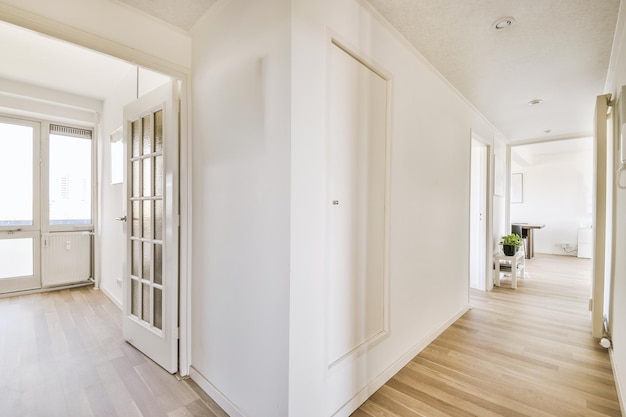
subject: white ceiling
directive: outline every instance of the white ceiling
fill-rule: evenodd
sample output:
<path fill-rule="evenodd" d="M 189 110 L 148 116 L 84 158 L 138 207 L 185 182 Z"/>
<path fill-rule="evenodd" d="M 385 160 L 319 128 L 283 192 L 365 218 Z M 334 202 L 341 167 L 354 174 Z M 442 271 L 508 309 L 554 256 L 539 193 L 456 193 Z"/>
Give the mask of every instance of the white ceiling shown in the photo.
<path fill-rule="evenodd" d="M 510 140 L 515 141 L 576 134 L 591 132 L 596 95 L 603 94 L 620 0 L 549 0 L 531 1 L 507 0 L 368 0 L 397 30 Z M 508 30 L 496 31 L 492 26 L 495 21 L 504 16 L 511 16 L 516 20 Z M 535 98 L 543 99 L 543 104 L 529 107 L 528 102 Z"/>
<path fill-rule="evenodd" d="M 2 56 L 2 65 L 0 65 L 0 78 L 8 79 L 83 96 L 99 99 L 104 99 L 109 91 L 113 91 L 115 86 L 128 71 L 132 71 L 135 67 L 121 60 L 61 41 L 0 21 L 0 56 Z"/>
<path fill-rule="evenodd" d="M 511 141 L 519 141 L 586 134 L 591 134 L 595 97 L 603 92 L 620 0 L 544 0 L 538 1 L 498 0 L 366 0 L 375 8 L 471 102 Z M 101 99 L 113 81 L 129 68 L 125 63 L 38 35 L 16 35 L 10 25 L 0 25 L 0 53 L 4 60 L 0 68 L 0 77 L 24 81 Z M 111 0 L 143 11 L 187 32 L 217 0 Z M 501 16 L 513 16 L 516 22 L 509 29 L 497 32 L 491 26 Z M 543 104 L 529 107 L 528 101 L 536 98 L 543 99 Z"/>
<path fill-rule="evenodd" d="M 366 0 L 376 9 L 436 68 L 511 141 L 518 141 L 585 134 L 592 132 L 592 120 L 596 96 L 602 94 L 607 73 L 620 0 L 549 0 L 531 1 L 509 0 Z M 172 0 L 118 0 L 188 30 L 215 0 L 184 0 L 184 8 Z M 515 23 L 508 30 L 496 31 L 492 24 L 503 16 L 513 16 Z M 529 106 L 528 101 L 542 98 L 542 105 Z"/>
<path fill-rule="evenodd" d="M 185 31 L 189 31 L 202 15 L 203 16 L 206 12 L 218 0 L 118 0 L 122 3 L 140 10 Z"/>

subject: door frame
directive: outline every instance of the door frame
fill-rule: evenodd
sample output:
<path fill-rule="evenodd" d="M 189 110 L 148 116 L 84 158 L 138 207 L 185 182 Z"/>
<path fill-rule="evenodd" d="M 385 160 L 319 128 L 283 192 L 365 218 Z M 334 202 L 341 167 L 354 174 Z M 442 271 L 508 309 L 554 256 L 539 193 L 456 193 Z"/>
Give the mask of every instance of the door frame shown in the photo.
<path fill-rule="evenodd" d="M 0 20 L 22 27 L 102 53 L 115 57 L 136 65 L 168 75 L 182 84 L 180 91 L 180 110 L 179 197 L 180 204 L 179 241 L 179 326 L 180 330 L 179 349 L 179 373 L 183 376 L 189 376 L 191 348 L 191 328 L 190 324 L 191 308 L 191 290 L 190 285 L 192 228 L 191 223 L 192 148 L 191 143 L 191 69 L 179 65 L 104 37 L 100 34 L 96 34 L 8 5 L 1 5 L 0 10 Z M 95 245 L 95 253 L 99 251 L 99 227 L 95 225 L 94 230 L 96 234 Z M 99 272 L 96 268 L 95 278 L 97 286 L 100 281 Z M 101 131 L 102 125 L 98 123 L 95 130 Z M 98 133 L 97 138 L 102 139 L 103 135 Z"/>
<path fill-rule="evenodd" d="M 485 149 L 485 182 L 485 202 L 484 200 L 485 208 L 484 218 L 485 226 L 485 251 L 483 261 L 485 267 L 483 281 L 485 291 L 491 290 L 493 286 L 492 261 L 493 257 L 493 247 L 492 243 L 493 225 L 492 215 L 493 211 L 493 161 L 494 158 L 493 147 L 490 143 L 472 130 L 470 131 L 469 144 L 470 149 L 469 156 L 469 173 L 468 177 L 469 181 L 469 193 L 468 198 L 471 203 L 472 193 L 471 187 L 472 181 L 472 142 L 476 141 L 484 145 Z M 471 300 L 470 282 L 471 262 L 471 245 L 472 241 L 471 236 L 471 210 L 468 210 L 468 274 L 467 278 L 468 288 L 468 304 Z"/>

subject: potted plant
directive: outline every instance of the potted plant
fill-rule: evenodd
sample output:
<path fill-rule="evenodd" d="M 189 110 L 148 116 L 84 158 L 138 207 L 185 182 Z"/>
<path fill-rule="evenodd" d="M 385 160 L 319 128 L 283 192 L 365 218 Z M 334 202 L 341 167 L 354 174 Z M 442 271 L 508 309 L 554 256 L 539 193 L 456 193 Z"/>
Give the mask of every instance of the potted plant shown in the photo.
<path fill-rule="evenodd" d="M 501 243 L 503 247 L 503 252 L 508 256 L 513 256 L 519 249 L 523 245 L 523 241 L 521 237 L 514 233 L 508 234 L 510 235 L 503 236 Z"/>

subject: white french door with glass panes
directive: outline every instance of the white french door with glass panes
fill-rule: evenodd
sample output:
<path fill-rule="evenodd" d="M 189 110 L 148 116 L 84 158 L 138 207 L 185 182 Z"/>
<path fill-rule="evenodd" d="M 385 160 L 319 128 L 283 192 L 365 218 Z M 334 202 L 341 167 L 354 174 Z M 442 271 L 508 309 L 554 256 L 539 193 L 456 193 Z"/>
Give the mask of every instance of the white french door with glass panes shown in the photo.
<path fill-rule="evenodd" d="M 125 339 L 169 372 L 174 374 L 178 369 L 178 219 L 179 214 L 178 181 L 178 138 L 177 83 L 170 82 L 124 107 L 125 171 L 125 187 L 127 192 L 126 221 L 124 225 L 127 258 L 124 285 L 123 310 L 123 335 Z"/>
<path fill-rule="evenodd" d="M 0 224 L 0 293 L 5 293 L 87 282 L 91 277 L 91 234 L 93 230 L 92 213 L 93 149 L 92 130 L 53 124 L 46 122 L 4 117 L 0 119 Z"/>

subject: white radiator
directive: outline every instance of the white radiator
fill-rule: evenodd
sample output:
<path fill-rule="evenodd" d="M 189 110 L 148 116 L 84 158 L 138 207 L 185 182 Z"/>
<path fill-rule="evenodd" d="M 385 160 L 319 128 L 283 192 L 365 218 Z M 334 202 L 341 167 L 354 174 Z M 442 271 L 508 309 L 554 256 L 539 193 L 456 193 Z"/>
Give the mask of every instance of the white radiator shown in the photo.
<path fill-rule="evenodd" d="M 42 287 L 46 287 L 57 286 L 87 281 L 91 276 L 91 236 L 89 232 L 66 232 L 61 233 L 52 233 L 42 234 L 41 242 L 42 248 Z"/>

